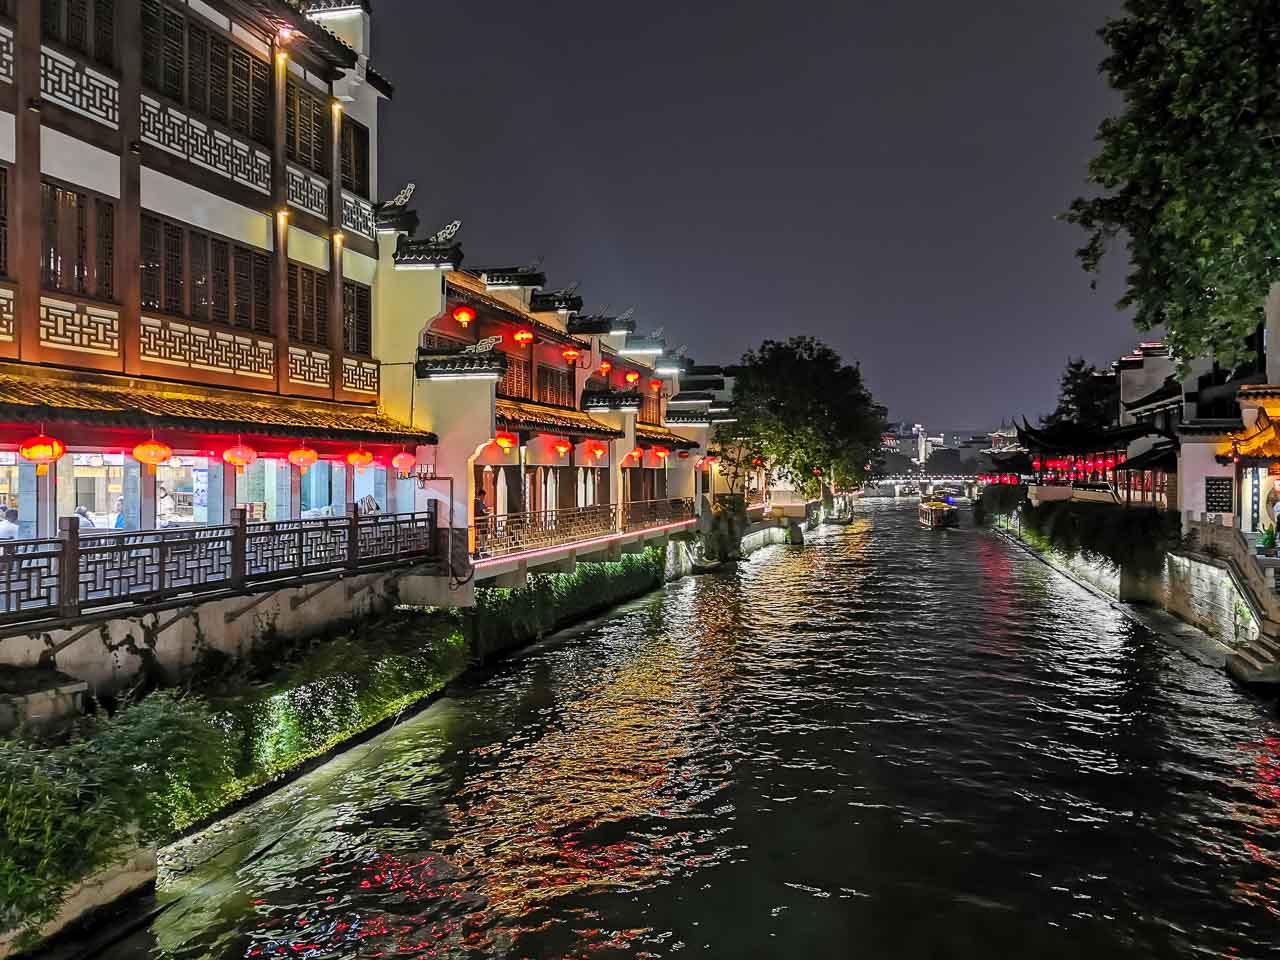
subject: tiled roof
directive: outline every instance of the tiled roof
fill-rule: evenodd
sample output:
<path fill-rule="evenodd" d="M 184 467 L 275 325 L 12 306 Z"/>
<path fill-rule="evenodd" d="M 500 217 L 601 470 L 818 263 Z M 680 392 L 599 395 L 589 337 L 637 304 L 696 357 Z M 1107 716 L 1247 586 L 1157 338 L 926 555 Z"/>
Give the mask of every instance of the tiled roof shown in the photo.
<path fill-rule="evenodd" d="M 418 431 L 379 412 L 376 408 L 320 400 L 298 400 L 230 390 L 205 390 L 153 380 L 92 375 L 79 372 L 72 378 L 58 372 L 0 365 L 0 421 L 76 423 L 138 429 L 170 428 L 193 431 L 273 437 L 312 435 L 337 440 L 426 444 L 437 442 L 429 431 Z"/>
<path fill-rule="evenodd" d="M 301 0 L 245 0 L 276 29 L 286 26 L 300 33 L 314 45 L 317 55 L 333 68 L 349 69 L 357 63 L 358 55 L 353 48 L 320 24 L 308 19 L 303 12 Z"/>
<path fill-rule="evenodd" d="M 622 437 L 623 433 L 596 420 L 584 412 L 525 401 L 519 401 L 497 398 L 495 411 L 498 424 L 507 429 L 526 429 L 542 432 L 562 433 L 608 439 Z"/>
<path fill-rule="evenodd" d="M 706 409 L 701 410 L 667 410 L 664 419 L 667 425 L 687 425 L 704 426 L 709 424 L 712 420 L 712 416 Z"/>
<path fill-rule="evenodd" d="M 1175 379 L 1170 378 L 1163 383 L 1159 388 L 1136 400 L 1125 404 L 1126 408 L 1131 411 L 1157 403 L 1168 403 L 1181 400 L 1182 396 L 1181 384 Z"/>
<path fill-rule="evenodd" d="M 568 326 L 572 333 L 583 335 L 607 335 L 615 331 L 633 332 L 635 328 L 635 322 L 633 318 L 615 317 L 601 315 L 579 316 L 571 317 Z"/>
<path fill-rule="evenodd" d="M 601 390 L 603 391 L 583 391 L 582 404 L 584 410 L 638 410 L 642 405 L 642 398 L 638 393 L 631 391 Z"/>
<path fill-rule="evenodd" d="M 637 443 L 655 444 L 662 445 L 677 449 L 693 449 L 699 447 L 698 443 L 676 434 L 666 427 L 647 424 L 637 423 L 635 430 Z"/>
<path fill-rule="evenodd" d="M 390 80 L 375 69 L 372 63 L 366 63 L 366 79 L 372 87 L 388 99 L 392 99 L 394 95 L 394 87 Z"/>
<path fill-rule="evenodd" d="M 572 312 L 581 311 L 583 304 L 583 298 L 571 289 L 549 292 L 534 292 L 531 297 L 530 308 L 531 312 L 544 312 L 561 311 Z"/>
<path fill-rule="evenodd" d="M 514 321 L 525 324 L 550 335 L 558 342 L 572 343 L 585 352 L 589 348 L 589 344 L 577 339 L 558 327 L 548 324 L 520 306 L 501 299 L 487 292 L 484 282 L 466 272 L 452 272 L 447 277 L 449 292 L 460 299 L 486 307 L 505 314 Z"/>
<path fill-rule="evenodd" d="M 393 258 L 396 267 L 425 267 L 439 269 L 456 270 L 462 261 L 463 255 L 461 245 L 455 240 L 438 241 L 434 239 L 413 240 L 405 236 L 400 236 Z M 378 225 L 382 226 L 381 218 Z"/>
<path fill-rule="evenodd" d="M 478 376 L 488 374 L 500 376 L 507 370 L 507 355 L 495 350 L 480 352 L 463 350 L 445 352 L 437 350 L 419 349 L 416 366 L 417 376 L 422 379 L 430 379 L 441 376 L 453 376 L 471 374 Z"/>
<path fill-rule="evenodd" d="M 482 278 L 487 288 L 504 287 L 514 287 L 519 288 L 544 286 L 546 282 L 545 273 L 535 268 L 524 266 L 509 266 L 506 267 L 468 268 L 468 273 Z"/>

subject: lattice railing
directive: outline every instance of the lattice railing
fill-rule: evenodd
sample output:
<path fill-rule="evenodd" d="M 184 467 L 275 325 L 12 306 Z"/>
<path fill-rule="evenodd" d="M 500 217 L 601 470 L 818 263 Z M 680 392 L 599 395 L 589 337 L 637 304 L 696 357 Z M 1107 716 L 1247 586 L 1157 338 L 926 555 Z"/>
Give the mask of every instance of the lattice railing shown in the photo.
<path fill-rule="evenodd" d="M 62 541 L 54 539 L 0 542 L 0 619 L 8 621 L 35 618 L 57 612 L 60 601 L 60 579 L 63 551 Z"/>
<path fill-rule="evenodd" d="M 475 527 L 475 557 L 480 558 L 505 556 L 607 536 L 615 530 L 615 505 L 598 505 L 557 510 L 492 515 L 477 519 Z"/>
<path fill-rule="evenodd" d="M 694 515 L 694 504 L 692 498 L 675 498 L 632 502 L 624 505 L 624 530 L 644 529 L 692 519 Z"/>
<path fill-rule="evenodd" d="M 0 623 L 9 624 L 52 619 L 70 620 L 93 611 L 122 607 L 131 615 L 157 603 L 214 594 L 240 593 L 332 574 L 336 577 L 366 568 L 388 569 L 398 562 L 413 563 L 434 557 L 439 550 L 435 512 L 361 516 L 353 503 L 344 517 L 247 524 L 242 510 L 234 511 L 232 524 L 139 531 L 80 530 L 78 517 L 61 519 L 59 538 L 0 542 Z"/>

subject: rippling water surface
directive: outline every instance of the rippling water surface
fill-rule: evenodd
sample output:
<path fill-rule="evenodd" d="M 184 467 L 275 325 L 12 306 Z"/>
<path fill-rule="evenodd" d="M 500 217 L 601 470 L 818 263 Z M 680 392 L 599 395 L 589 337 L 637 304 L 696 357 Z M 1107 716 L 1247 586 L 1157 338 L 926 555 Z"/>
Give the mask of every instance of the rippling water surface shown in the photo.
<path fill-rule="evenodd" d="M 805 957 L 1255 957 L 1280 955 L 1280 728 L 1272 708 L 1234 688 L 1220 671 L 1182 653 L 1021 552 L 977 531 L 921 532 L 910 507 L 868 502 L 852 527 L 821 529 L 805 548 L 769 547 L 731 573 L 684 580 L 561 642 L 519 660 L 245 813 L 201 841 L 198 866 L 167 883 L 157 899 L 173 907 L 106 954 L 123 957 Z"/>

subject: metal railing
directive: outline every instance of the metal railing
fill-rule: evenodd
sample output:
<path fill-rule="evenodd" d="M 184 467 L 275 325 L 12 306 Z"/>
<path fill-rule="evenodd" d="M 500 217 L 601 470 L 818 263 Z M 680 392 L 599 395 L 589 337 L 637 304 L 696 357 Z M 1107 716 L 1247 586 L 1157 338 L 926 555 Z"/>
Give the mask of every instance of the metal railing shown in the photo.
<path fill-rule="evenodd" d="M 694 503 L 692 498 L 665 499 L 630 502 L 624 505 L 624 522 L 623 529 L 627 531 L 649 528 L 691 519 L 694 515 Z"/>
<path fill-rule="evenodd" d="M 349 504 L 345 517 L 247 524 L 244 510 L 234 510 L 231 524 L 138 531 L 81 530 L 78 517 L 60 519 L 58 539 L 0 541 L 0 623 L 11 624 L 55 618 L 65 620 L 108 607 L 140 608 L 170 600 L 216 593 L 240 593 L 261 585 L 332 573 L 335 578 L 354 571 L 432 559 L 438 554 L 435 512 L 360 516 L 356 504 Z"/>
<path fill-rule="evenodd" d="M 477 518 L 474 528 L 475 544 L 473 555 L 476 559 L 499 557 L 606 536 L 615 532 L 616 507 L 610 504 L 519 513 L 497 514 Z"/>

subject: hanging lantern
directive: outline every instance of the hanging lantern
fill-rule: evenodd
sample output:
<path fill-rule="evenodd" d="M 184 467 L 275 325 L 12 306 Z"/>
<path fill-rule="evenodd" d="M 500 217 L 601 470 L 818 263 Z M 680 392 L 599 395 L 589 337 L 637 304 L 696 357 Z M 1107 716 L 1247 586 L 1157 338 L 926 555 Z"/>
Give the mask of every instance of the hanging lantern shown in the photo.
<path fill-rule="evenodd" d="M 257 451 L 238 440 L 237 444 L 224 451 L 222 455 L 224 462 L 234 466 L 237 474 L 242 474 L 245 468 L 255 462 L 258 457 Z"/>
<path fill-rule="evenodd" d="M 19 455 L 29 461 L 37 464 L 37 476 L 43 476 L 47 474 L 49 465 L 59 460 L 66 452 L 65 444 L 56 438 L 41 433 L 28 438 L 22 442 L 18 450 Z"/>
<path fill-rule="evenodd" d="M 625 382 L 630 385 L 636 384 L 640 379 L 640 374 L 635 371 L 628 371 L 624 377 Z"/>
<path fill-rule="evenodd" d="M 1032 459 L 1032 465 L 1035 472 L 1040 472 L 1042 463 L 1041 459 L 1038 457 Z"/>
<path fill-rule="evenodd" d="M 595 443 L 589 449 L 590 454 L 597 460 L 602 459 L 607 452 L 607 448 L 603 444 Z"/>
<path fill-rule="evenodd" d="M 173 450 L 169 445 L 157 440 L 154 437 L 135 446 L 132 451 L 133 458 L 139 462 L 147 465 L 149 474 L 154 474 L 157 465 L 167 462 L 173 456 Z"/>
<path fill-rule="evenodd" d="M 302 445 L 288 452 L 287 457 L 288 462 L 299 469 L 301 475 L 305 475 L 308 469 L 318 461 L 318 453 L 312 448 Z"/>
<path fill-rule="evenodd" d="M 476 312 L 472 307 L 465 305 L 460 305 L 455 307 L 452 313 L 453 318 L 464 330 L 476 319 Z"/>
<path fill-rule="evenodd" d="M 572 448 L 572 444 L 566 440 L 557 440 L 554 445 L 555 450 L 561 458 L 564 458 Z"/>
<path fill-rule="evenodd" d="M 581 351 L 572 346 L 567 346 L 562 351 L 562 356 L 565 361 L 569 363 L 575 363 L 581 355 Z"/>
<path fill-rule="evenodd" d="M 391 465 L 402 478 L 407 478 L 416 465 L 416 456 L 413 454 L 403 450 L 392 457 Z"/>
<path fill-rule="evenodd" d="M 661 391 L 663 385 L 662 380 L 654 378 L 649 382 L 649 387 L 652 392 L 657 393 Z"/>
<path fill-rule="evenodd" d="M 503 451 L 504 455 L 510 452 L 518 444 L 518 439 L 514 434 L 503 432 L 499 432 L 494 439 L 494 443 Z"/>
<path fill-rule="evenodd" d="M 679 459 L 685 460 L 689 459 L 690 455 L 689 450 L 680 450 L 678 454 Z"/>
<path fill-rule="evenodd" d="M 763 466 L 763 460 L 759 457 L 755 457 L 752 461 L 752 465 L 758 467 Z"/>
<path fill-rule="evenodd" d="M 613 364 L 607 359 L 601 361 L 599 368 L 599 373 L 603 376 L 607 376 L 613 368 Z"/>
<path fill-rule="evenodd" d="M 346 456 L 346 462 L 357 469 L 357 471 L 362 472 L 373 462 L 374 458 L 373 453 L 361 447 L 349 452 Z"/>
<path fill-rule="evenodd" d="M 632 450 L 628 456 L 638 461 L 643 457 L 643 450 L 639 448 L 636 448 Z"/>
<path fill-rule="evenodd" d="M 521 329 L 514 333 L 513 338 L 516 343 L 523 345 L 527 345 L 533 341 L 534 335 L 532 331 L 525 329 Z"/>
<path fill-rule="evenodd" d="M 670 454 L 669 450 L 663 447 L 655 447 L 653 450 L 654 455 L 661 461 L 665 462 Z"/>

